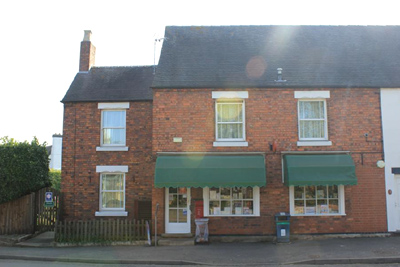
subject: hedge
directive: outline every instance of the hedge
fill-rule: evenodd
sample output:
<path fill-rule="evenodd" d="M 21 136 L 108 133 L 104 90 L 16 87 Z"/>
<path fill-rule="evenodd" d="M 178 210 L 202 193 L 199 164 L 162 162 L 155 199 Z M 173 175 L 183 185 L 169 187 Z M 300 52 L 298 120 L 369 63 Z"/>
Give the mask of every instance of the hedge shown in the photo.
<path fill-rule="evenodd" d="M 49 171 L 48 165 L 49 161 L 45 143 L 41 145 L 36 138 L 30 143 L 26 142 L 16 142 L 15 140 L 5 137 L 0 139 L 0 203 L 7 202 L 36 191 L 44 187 L 50 186 Z"/>

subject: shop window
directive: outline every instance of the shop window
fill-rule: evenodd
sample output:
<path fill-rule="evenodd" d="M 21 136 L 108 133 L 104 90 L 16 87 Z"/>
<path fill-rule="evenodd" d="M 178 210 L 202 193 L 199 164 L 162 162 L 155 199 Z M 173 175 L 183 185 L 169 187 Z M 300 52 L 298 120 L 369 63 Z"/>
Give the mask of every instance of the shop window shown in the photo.
<path fill-rule="evenodd" d="M 204 204 L 204 212 L 205 216 L 259 216 L 259 187 L 240 187 L 226 188 L 220 187 L 222 188 L 204 188 L 203 192 Z"/>
<path fill-rule="evenodd" d="M 301 216 L 308 215 L 314 216 L 333 215 L 344 215 L 344 189 L 343 185 L 324 185 L 320 186 L 290 186 L 290 202 L 291 214 L 292 216 L 301 215 Z"/>

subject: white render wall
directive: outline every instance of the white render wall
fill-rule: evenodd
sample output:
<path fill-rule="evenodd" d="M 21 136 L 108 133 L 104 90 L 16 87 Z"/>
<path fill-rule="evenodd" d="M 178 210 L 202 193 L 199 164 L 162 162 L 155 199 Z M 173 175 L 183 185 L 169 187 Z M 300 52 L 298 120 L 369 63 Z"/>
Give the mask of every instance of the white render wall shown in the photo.
<path fill-rule="evenodd" d="M 400 168 L 400 88 L 396 89 L 389 89 L 381 88 L 381 100 L 382 122 L 384 146 L 385 166 L 386 196 L 387 203 L 388 231 L 393 231 L 400 230 L 400 217 L 399 210 L 400 202 L 399 204 L 400 194 L 396 187 L 396 179 L 400 179 L 400 175 L 395 176 L 392 172 L 392 168 Z M 391 195 L 389 194 L 389 190 L 393 191 Z"/>
<path fill-rule="evenodd" d="M 49 168 L 52 169 L 61 170 L 62 144 L 62 136 L 60 135 L 53 135 L 53 142 L 51 150 L 51 154 Z"/>

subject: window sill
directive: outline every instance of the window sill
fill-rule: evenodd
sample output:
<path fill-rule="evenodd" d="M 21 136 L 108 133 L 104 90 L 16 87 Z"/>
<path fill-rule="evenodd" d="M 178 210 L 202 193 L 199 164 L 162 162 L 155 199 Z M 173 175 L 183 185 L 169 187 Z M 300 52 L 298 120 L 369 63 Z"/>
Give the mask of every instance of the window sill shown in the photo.
<path fill-rule="evenodd" d="M 240 141 L 215 141 L 217 142 L 213 142 L 213 146 L 216 147 L 248 147 L 248 142 Z"/>
<path fill-rule="evenodd" d="M 203 215 L 206 217 L 259 217 L 259 215 L 251 214 L 234 215 L 236 214 L 229 215 L 227 214 L 228 215 L 218 214 L 220 215 Z"/>
<path fill-rule="evenodd" d="M 331 146 L 332 144 L 332 142 L 330 141 L 298 141 L 297 144 L 297 146 Z"/>
<path fill-rule="evenodd" d="M 95 214 L 95 216 L 128 216 L 128 212 L 124 211 L 96 211 Z"/>
<path fill-rule="evenodd" d="M 112 146 L 103 146 L 99 147 L 96 147 L 96 151 L 128 151 L 129 147 L 123 146 L 119 147 L 119 146 L 114 147 Z"/>

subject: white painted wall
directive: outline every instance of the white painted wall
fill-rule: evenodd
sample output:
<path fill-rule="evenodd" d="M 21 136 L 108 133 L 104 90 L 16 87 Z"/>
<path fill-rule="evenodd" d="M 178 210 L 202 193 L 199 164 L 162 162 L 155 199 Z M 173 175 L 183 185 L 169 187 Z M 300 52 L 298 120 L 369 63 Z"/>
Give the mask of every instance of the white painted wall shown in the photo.
<path fill-rule="evenodd" d="M 395 231 L 400 230 L 400 193 L 396 185 L 397 184 L 396 180 L 400 179 L 400 175 L 396 175 L 392 174 L 392 168 L 400 168 L 400 88 L 396 89 L 389 89 L 381 88 L 381 104 L 384 147 L 385 163 L 386 198 L 387 202 L 387 209 L 388 231 Z M 388 192 L 390 190 L 393 192 L 390 196 Z"/>
<path fill-rule="evenodd" d="M 62 144 L 62 136 L 60 135 L 53 135 L 53 141 L 51 150 L 51 154 L 49 168 L 52 169 L 61 170 Z"/>

